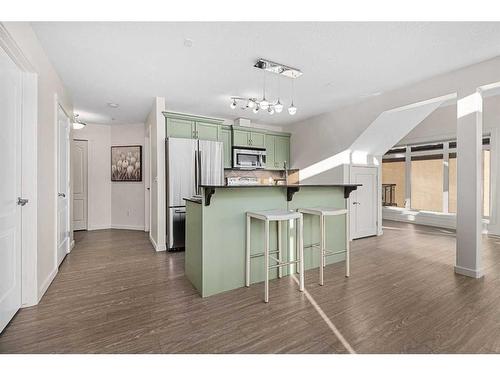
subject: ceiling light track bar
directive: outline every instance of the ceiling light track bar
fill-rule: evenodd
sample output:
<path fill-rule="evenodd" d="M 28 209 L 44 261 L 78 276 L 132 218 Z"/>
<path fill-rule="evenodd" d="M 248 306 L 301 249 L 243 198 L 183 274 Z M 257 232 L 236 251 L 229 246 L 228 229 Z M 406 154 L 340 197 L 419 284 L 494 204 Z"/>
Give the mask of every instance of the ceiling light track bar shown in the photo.
<path fill-rule="evenodd" d="M 283 64 L 260 58 L 254 65 L 254 67 L 290 78 L 294 79 L 299 77 L 303 74 L 300 70 Z"/>

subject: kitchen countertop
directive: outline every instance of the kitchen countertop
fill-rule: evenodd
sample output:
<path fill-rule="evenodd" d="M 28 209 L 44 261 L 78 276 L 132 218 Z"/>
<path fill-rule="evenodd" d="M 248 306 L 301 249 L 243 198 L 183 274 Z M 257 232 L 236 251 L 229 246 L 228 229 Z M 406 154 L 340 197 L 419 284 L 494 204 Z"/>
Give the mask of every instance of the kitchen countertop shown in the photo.
<path fill-rule="evenodd" d="M 200 185 L 201 187 L 206 188 L 211 188 L 215 189 L 222 188 L 239 188 L 272 187 L 289 188 L 312 187 L 354 187 L 363 186 L 360 184 L 290 184 L 284 185 L 276 184 L 257 184 L 255 185 Z"/>
<path fill-rule="evenodd" d="M 261 188 L 286 188 L 287 192 L 287 201 L 291 201 L 295 193 L 299 191 L 302 188 L 343 188 L 344 192 L 344 197 L 345 199 L 349 198 L 350 193 L 358 188 L 362 184 L 302 184 L 274 185 L 259 184 L 255 185 L 199 185 L 203 188 L 205 199 L 205 205 L 208 206 L 210 205 L 212 195 L 214 194 L 217 189 Z"/>
<path fill-rule="evenodd" d="M 183 198 L 183 200 L 188 201 L 195 203 L 201 204 L 202 203 L 202 199 L 200 198 L 196 198 L 190 197 L 192 198 Z"/>

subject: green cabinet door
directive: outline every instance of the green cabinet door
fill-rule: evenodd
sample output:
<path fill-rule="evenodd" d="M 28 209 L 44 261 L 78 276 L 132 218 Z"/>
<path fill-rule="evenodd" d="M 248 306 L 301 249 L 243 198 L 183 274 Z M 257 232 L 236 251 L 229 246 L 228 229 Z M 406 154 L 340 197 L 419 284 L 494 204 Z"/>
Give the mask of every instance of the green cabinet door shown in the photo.
<path fill-rule="evenodd" d="M 246 147 L 250 145 L 250 132 L 241 130 L 233 130 L 233 146 L 241 146 Z"/>
<path fill-rule="evenodd" d="M 273 135 L 266 135 L 266 169 L 272 170 L 274 169 L 278 169 L 276 168 L 275 159 L 275 136 Z"/>
<path fill-rule="evenodd" d="M 287 168 L 290 168 L 290 138 L 285 136 L 275 136 L 275 162 L 277 169 L 283 170 L 284 165 L 285 160 L 287 164 Z"/>
<path fill-rule="evenodd" d="M 182 138 L 194 138 L 195 123 L 193 121 L 185 120 L 181 119 L 167 118 L 167 130 L 166 128 L 167 137 Z"/>
<path fill-rule="evenodd" d="M 224 128 L 220 130 L 219 142 L 220 141 L 224 142 L 223 143 L 224 164 L 224 168 L 231 168 L 232 166 L 232 157 L 231 136 L 231 130 L 229 129 L 224 129 Z"/>
<path fill-rule="evenodd" d="M 264 148 L 266 145 L 266 140 L 265 142 L 266 135 L 262 133 L 252 132 L 250 134 L 250 146 L 255 147 L 259 147 Z"/>
<path fill-rule="evenodd" d="M 196 123 L 196 138 L 203 140 L 208 140 L 217 141 L 219 138 L 219 125 L 209 123 L 197 122 Z"/>

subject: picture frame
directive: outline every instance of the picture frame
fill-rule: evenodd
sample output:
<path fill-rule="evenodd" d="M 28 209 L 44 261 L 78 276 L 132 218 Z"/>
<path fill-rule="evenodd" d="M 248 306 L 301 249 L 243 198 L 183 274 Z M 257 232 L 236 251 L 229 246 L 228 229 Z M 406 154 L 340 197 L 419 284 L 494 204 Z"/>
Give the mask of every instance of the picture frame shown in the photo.
<path fill-rule="evenodd" d="M 125 146 L 111 146 L 111 182 L 142 182 L 142 145 L 127 145 Z"/>

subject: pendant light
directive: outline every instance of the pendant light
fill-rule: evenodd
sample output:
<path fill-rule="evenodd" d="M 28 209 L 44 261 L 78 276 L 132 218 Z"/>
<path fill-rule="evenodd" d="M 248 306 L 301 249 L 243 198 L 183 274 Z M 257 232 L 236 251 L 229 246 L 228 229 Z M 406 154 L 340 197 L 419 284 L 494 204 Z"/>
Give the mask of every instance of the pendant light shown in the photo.
<path fill-rule="evenodd" d="M 292 80 L 292 99 L 290 107 L 288 109 L 288 113 L 293 116 L 294 115 L 296 114 L 297 110 L 297 109 L 294 105 L 294 99 L 293 101 L 294 95 L 294 80 Z"/>
<path fill-rule="evenodd" d="M 280 76 L 278 76 L 278 99 L 275 105 L 274 104 L 274 108 L 276 112 L 277 113 L 281 113 L 283 109 L 283 105 L 280 101 Z"/>
<path fill-rule="evenodd" d="M 265 71 L 264 73 L 264 78 L 263 93 L 263 97 L 259 104 L 260 104 L 260 108 L 264 110 L 267 110 L 269 106 L 269 102 L 267 100 L 265 95 L 266 91 L 266 80 Z"/>
<path fill-rule="evenodd" d="M 78 119 L 79 114 L 75 114 L 73 120 L 73 125 L 72 123 L 73 129 L 78 130 L 83 129 L 86 125 L 87 124 Z"/>

